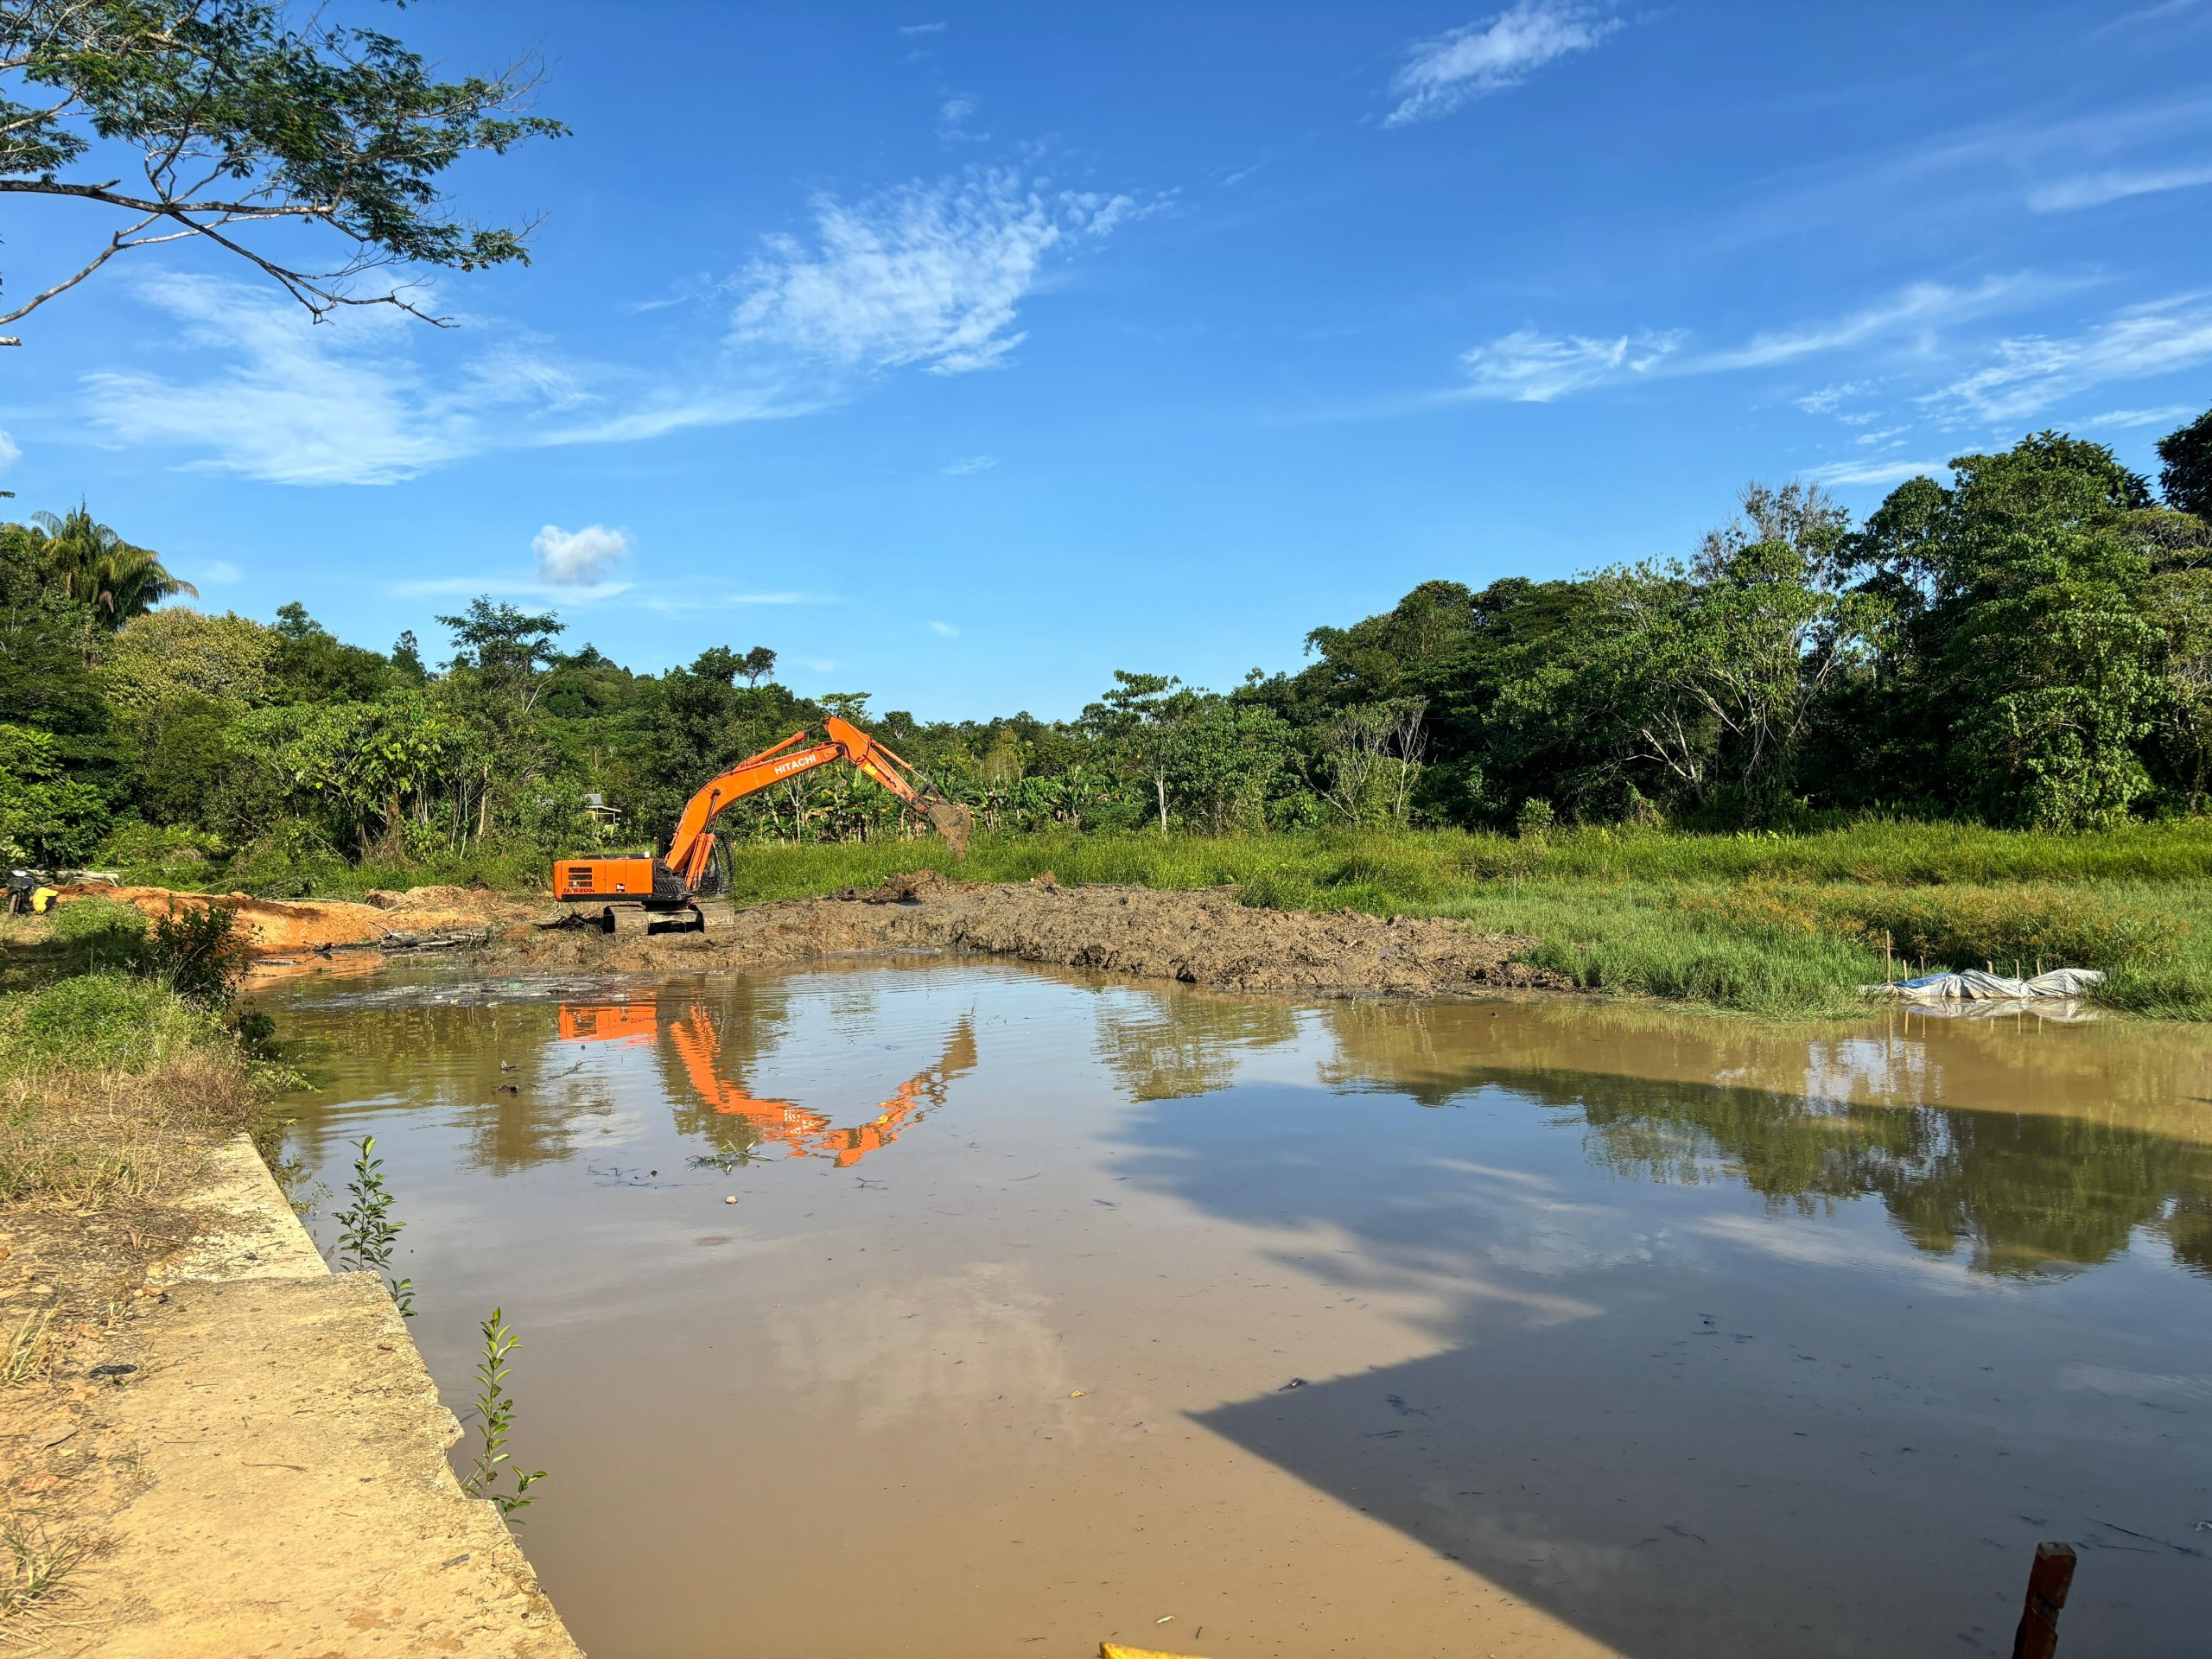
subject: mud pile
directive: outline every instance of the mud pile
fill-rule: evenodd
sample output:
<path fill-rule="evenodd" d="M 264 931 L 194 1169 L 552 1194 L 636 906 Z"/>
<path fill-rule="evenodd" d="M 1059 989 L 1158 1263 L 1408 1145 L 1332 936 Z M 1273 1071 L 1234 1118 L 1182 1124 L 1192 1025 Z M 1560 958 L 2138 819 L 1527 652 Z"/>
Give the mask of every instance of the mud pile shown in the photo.
<path fill-rule="evenodd" d="M 1340 912 L 1327 916 L 1245 907 L 1229 889 L 1179 893 L 1119 886 L 1056 887 L 1047 877 L 1027 885 L 960 884 L 927 871 L 893 878 L 878 889 L 715 912 L 705 933 L 662 933 L 618 941 L 583 930 L 506 935 L 502 950 L 531 966 L 578 965 L 609 970 L 697 972 L 786 963 L 829 955 L 908 950 L 957 950 L 1236 990 L 1421 995 L 1513 988 L 1567 988 L 1560 976 L 1512 959 L 1529 940 L 1473 931 L 1463 923 Z"/>
<path fill-rule="evenodd" d="M 62 889 L 62 903 L 81 897 L 99 897 L 130 905 L 151 919 L 176 910 L 219 904 L 236 912 L 238 928 L 257 956 L 415 942 L 429 936 L 478 933 L 518 912 L 518 901 L 461 887 L 424 887 L 401 893 L 372 891 L 363 903 L 341 900 L 268 900 L 238 893 L 224 895 L 194 893 L 158 887 L 86 883 Z"/>

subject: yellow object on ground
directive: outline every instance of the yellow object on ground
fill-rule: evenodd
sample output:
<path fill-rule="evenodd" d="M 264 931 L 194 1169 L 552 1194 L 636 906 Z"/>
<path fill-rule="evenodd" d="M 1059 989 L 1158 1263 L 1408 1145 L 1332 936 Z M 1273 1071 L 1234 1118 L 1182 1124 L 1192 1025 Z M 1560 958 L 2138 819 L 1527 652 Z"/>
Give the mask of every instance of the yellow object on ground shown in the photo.
<path fill-rule="evenodd" d="M 1193 1659 L 1192 1656 L 1183 1656 L 1128 1647 L 1109 1642 L 1101 1643 L 1101 1659 Z"/>
<path fill-rule="evenodd" d="M 34 890 L 31 898 L 31 904 L 34 913 L 43 914 L 48 910 L 55 898 L 59 896 L 59 890 L 51 887 L 41 887 Z"/>

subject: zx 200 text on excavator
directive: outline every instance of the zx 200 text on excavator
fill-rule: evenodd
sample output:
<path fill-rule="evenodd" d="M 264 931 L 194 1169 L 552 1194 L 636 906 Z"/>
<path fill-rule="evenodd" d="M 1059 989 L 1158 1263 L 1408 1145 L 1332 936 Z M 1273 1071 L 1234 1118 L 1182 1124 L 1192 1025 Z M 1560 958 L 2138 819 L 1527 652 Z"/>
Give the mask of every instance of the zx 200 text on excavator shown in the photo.
<path fill-rule="evenodd" d="M 706 925 L 699 900 L 717 892 L 713 822 L 724 809 L 751 793 L 840 759 L 893 794 L 942 836 L 957 857 L 964 857 L 971 823 L 968 810 L 950 801 L 918 769 L 855 726 L 833 716 L 734 765 L 703 785 L 687 802 L 664 853 L 658 856 L 596 856 L 558 860 L 553 867 L 553 895 L 564 905 L 600 911 L 598 920 L 611 932 L 645 931 L 658 921 L 690 928 Z"/>

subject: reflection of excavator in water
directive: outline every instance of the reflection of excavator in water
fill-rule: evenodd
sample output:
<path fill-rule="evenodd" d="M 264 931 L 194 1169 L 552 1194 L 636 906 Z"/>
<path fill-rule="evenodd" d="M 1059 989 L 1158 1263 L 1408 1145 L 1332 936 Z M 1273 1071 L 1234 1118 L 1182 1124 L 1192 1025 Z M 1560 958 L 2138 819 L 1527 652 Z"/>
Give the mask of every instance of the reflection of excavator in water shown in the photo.
<path fill-rule="evenodd" d="M 810 734 L 805 729 L 729 768 L 702 786 L 687 803 L 662 856 L 601 856 L 557 860 L 553 868 L 554 896 L 564 904 L 598 905 L 607 931 L 645 931 L 656 919 L 702 928 L 706 918 L 696 900 L 719 890 L 712 823 L 731 804 L 771 785 L 841 759 L 890 791 L 944 836 L 957 857 L 964 857 L 971 823 L 968 809 L 951 802 L 919 771 L 885 746 L 843 720 L 832 716 L 823 721 L 818 742 L 799 748 Z"/>
<path fill-rule="evenodd" d="M 975 1067 L 978 1056 L 969 1019 L 963 1015 L 949 1036 L 939 1060 L 899 1085 L 864 1124 L 840 1129 L 827 1115 L 790 1101 L 761 1098 L 751 1094 L 741 1081 L 722 1076 L 721 1039 L 705 1007 L 696 1002 L 669 1024 L 670 1039 L 701 1103 L 715 1112 L 740 1119 L 753 1131 L 757 1143 L 782 1145 L 791 1157 L 823 1157 L 844 1168 L 896 1139 L 904 1128 L 944 1103 L 950 1082 Z M 558 1015 L 563 1041 L 649 1043 L 658 1028 L 658 1005 L 643 1002 L 610 1005 L 563 1005 Z"/>

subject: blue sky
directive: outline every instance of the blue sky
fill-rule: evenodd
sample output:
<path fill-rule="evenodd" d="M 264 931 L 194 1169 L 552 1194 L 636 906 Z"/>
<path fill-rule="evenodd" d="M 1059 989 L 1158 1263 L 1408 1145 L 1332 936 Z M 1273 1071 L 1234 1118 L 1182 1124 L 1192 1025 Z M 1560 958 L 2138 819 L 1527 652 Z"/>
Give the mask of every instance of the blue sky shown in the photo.
<path fill-rule="evenodd" d="M 1226 688 L 1253 666 L 1295 667 L 1306 630 L 1382 609 L 1418 580 L 1554 575 L 1688 550 L 1746 480 L 1820 479 L 1862 511 L 1902 475 L 2049 424 L 2100 439 L 2147 471 L 2154 438 L 2212 404 L 2212 0 L 2144 3 L 1520 4 L 628 6 L 442 2 L 354 10 L 461 70 L 543 52 L 541 108 L 575 134 L 458 170 L 460 204 L 492 220 L 543 214 L 531 268 L 435 282 L 448 331 L 359 312 L 323 328 L 208 253 L 140 252 L 23 321 L 0 413 L 19 510 L 76 500 L 202 585 L 203 604 L 265 618 L 296 597 L 345 637 L 382 647 L 406 626 L 443 652 L 433 617 L 480 591 L 561 610 L 578 642 L 655 670 L 716 644 L 772 645 L 800 690 L 861 690 L 927 717 L 1075 711 L 1124 666 Z M 97 232 L 90 210 L 58 203 L 18 215 L 0 252 L 10 294 L 40 285 Z"/>

